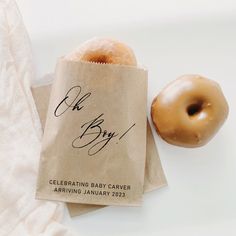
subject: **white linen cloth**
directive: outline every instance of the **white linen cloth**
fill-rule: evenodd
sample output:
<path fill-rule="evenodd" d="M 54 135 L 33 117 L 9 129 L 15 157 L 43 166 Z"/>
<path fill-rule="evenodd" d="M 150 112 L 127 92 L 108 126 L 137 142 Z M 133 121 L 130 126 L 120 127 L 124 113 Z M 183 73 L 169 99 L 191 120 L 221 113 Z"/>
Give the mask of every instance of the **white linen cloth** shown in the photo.
<path fill-rule="evenodd" d="M 63 218 L 64 204 L 58 202 L 40 201 L 35 199 L 35 188 L 38 166 L 42 132 L 36 108 L 31 94 L 30 87 L 31 81 L 34 75 L 33 72 L 32 57 L 29 39 L 26 32 L 18 9 L 14 0 L 0 0 L 0 182 L 0 236 L 6 235 L 23 236 L 33 235 L 64 236 L 72 235 L 66 228 L 59 223 Z"/>

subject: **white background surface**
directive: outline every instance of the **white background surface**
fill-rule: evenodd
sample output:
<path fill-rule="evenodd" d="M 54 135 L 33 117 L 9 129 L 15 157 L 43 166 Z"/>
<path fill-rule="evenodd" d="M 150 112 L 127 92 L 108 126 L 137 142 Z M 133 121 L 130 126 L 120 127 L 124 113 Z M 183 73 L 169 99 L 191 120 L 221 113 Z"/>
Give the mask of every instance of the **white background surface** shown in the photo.
<path fill-rule="evenodd" d="M 228 120 L 212 141 L 204 147 L 195 149 L 186 149 L 172 146 L 163 142 L 155 133 L 155 138 L 169 186 L 145 195 L 143 206 L 138 208 L 108 207 L 92 213 L 71 219 L 66 213 L 65 223 L 74 229 L 80 235 L 158 235 L 162 236 L 185 235 L 224 235 L 231 236 L 236 235 L 236 102 L 236 1 L 198 0 L 160 1 L 102 0 L 98 1 L 58 0 L 17 0 L 32 42 L 38 78 L 53 70 L 58 57 L 71 51 L 82 42 L 94 36 L 107 36 L 116 38 L 125 42 L 133 48 L 137 56 L 139 63 L 145 65 L 149 71 L 148 109 L 154 96 L 169 82 L 183 74 L 190 73 L 198 73 L 215 80 L 220 83 L 230 106 L 230 112 Z"/>

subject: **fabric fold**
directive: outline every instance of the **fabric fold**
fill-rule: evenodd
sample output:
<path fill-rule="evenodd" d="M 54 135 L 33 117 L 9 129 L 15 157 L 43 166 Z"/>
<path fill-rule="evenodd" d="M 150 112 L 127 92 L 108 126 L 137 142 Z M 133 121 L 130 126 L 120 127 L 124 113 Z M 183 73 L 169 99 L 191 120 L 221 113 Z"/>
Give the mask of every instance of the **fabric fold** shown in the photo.
<path fill-rule="evenodd" d="M 23 24 L 21 16 L 15 2 L 12 0 L 6 1 L 0 0 L 0 131 L 0 176 L 1 180 L 0 191 L 0 235 L 70 235 L 67 229 L 58 223 L 62 220 L 64 208 L 64 204 L 56 202 L 39 201 L 34 199 L 36 178 L 41 144 L 40 141 L 42 133 L 41 127 L 30 89 L 31 82 L 34 74 L 30 42 L 26 31 Z"/>

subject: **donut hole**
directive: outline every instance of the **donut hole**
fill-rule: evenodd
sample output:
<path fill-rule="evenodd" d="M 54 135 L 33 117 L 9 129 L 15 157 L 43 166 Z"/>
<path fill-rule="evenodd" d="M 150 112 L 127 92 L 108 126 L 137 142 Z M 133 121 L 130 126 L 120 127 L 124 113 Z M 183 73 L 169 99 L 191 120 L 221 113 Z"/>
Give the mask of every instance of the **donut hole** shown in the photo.
<path fill-rule="evenodd" d="M 108 59 L 106 55 L 94 55 L 90 57 L 89 56 L 88 61 L 92 62 L 101 63 L 109 63 Z"/>
<path fill-rule="evenodd" d="M 203 103 L 201 101 L 194 103 L 190 104 L 187 108 L 187 113 L 190 117 L 194 116 L 198 114 L 202 111 L 202 107 Z"/>

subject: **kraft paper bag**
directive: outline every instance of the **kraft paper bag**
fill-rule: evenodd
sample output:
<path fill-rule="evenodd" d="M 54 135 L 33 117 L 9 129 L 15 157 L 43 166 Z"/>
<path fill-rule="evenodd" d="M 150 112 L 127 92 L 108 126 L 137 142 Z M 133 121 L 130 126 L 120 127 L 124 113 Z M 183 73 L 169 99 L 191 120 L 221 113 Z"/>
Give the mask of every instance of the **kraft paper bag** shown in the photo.
<path fill-rule="evenodd" d="M 145 172 L 144 183 L 144 192 L 151 191 L 167 185 L 167 183 L 161 164 L 160 160 L 154 140 L 150 126 L 149 122 L 147 122 L 147 134 L 146 141 L 147 139 L 146 154 Z M 32 87 L 32 91 L 33 95 L 43 128 L 44 128 L 46 120 L 48 105 L 51 89 L 51 84 L 54 78 L 54 74 L 49 74 L 50 79 L 47 84 L 42 85 L 38 84 Z M 67 203 L 68 210 L 71 216 L 77 216 L 99 209 L 103 208 L 105 206 L 97 205 L 81 204 L 71 203 Z"/>
<path fill-rule="evenodd" d="M 147 73 L 145 69 L 119 65 L 103 64 L 69 61 L 62 58 L 57 62 L 56 77 L 53 83 L 43 138 L 36 193 L 36 199 L 58 200 L 66 202 L 102 205 L 118 205 L 137 206 L 141 204 L 143 191 L 146 154 L 146 115 L 147 93 Z"/>
<path fill-rule="evenodd" d="M 158 153 L 155 144 L 151 129 L 149 122 L 147 122 L 147 137 L 146 158 L 145 169 L 144 188 L 144 192 L 149 192 L 157 189 L 167 185 L 167 182 L 163 171 Z M 83 204 L 67 203 L 67 205 L 69 212 L 72 217 L 81 215 L 101 208 L 105 206 L 93 205 Z"/>

